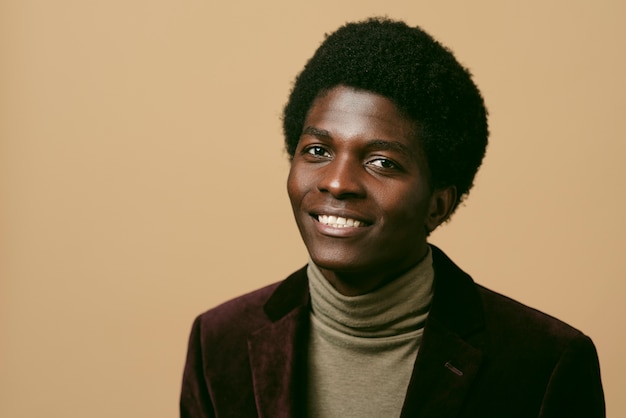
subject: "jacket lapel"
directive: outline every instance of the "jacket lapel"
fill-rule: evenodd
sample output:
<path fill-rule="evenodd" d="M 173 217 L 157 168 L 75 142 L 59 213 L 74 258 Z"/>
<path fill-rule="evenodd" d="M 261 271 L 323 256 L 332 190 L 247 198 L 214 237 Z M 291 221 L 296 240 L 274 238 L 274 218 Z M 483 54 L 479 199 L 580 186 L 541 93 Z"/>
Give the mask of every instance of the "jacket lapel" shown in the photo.
<path fill-rule="evenodd" d="M 272 322 L 251 335 L 248 340 L 248 348 L 253 381 L 254 393 L 259 417 L 276 418 L 304 416 L 305 396 L 306 350 L 308 338 L 309 320 L 308 285 L 305 270 L 299 270 L 280 285 L 265 305 L 265 311 Z"/>
<path fill-rule="evenodd" d="M 471 278 L 459 268 L 437 248 L 433 246 L 433 265 L 435 272 L 434 296 L 430 314 L 425 327 L 424 334 L 407 392 L 401 417 L 434 417 L 441 418 L 454 417 L 458 415 L 480 366 L 482 359 L 482 353 L 480 349 L 481 331 L 484 327 L 482 303 Z"/>
<path fill-rule="evenodd" d="M 444 418 L 457 416 L 481 363 L 482 356 L 481 351 L 467 343 L 433 319 L 428 324 L 409 385 L 401 417 L 431 417 Z"/>

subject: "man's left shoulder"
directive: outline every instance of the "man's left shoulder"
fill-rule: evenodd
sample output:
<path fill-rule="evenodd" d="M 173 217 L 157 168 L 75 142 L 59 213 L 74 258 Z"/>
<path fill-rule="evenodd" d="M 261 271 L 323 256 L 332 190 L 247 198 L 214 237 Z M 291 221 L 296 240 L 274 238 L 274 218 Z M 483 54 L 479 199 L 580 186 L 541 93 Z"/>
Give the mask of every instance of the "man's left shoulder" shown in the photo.
<path fill-rule="evenodd" d="M 562 349 L 573 340 L 589 340 L 581 331 L 559 319 L 475 282 L 473 278 L 461 269 L 442 251 L 435 246 L 431 246 L 433 250 L 433 256 L 436 278 L 438 273 L 440 279 L 435 291 L 441 291 L 443 308 L 437 312 L 450 319 L 449 310 L 468 319 L 454 320 L 458 322 L 472 322 L 483 325 L 487 335 L 492 335 L 496 346 L 501 344 L 525 346 L 529 344 L 542 344 L 546 347 L 551 346 L 557 350 Z"/>
<path fill-rule="evenodd" d="M 589 338 L 580 330 L 562 320 L 476 283 L 476 287 L 483 305 L 484 319 L 487 331 L 497 335 L 499 339 L 504 339 L 510 342 L 535 349 L 551 347 L 557 351 L 561 351 L 574 342 L 585 343 L 591 343 Z"/>

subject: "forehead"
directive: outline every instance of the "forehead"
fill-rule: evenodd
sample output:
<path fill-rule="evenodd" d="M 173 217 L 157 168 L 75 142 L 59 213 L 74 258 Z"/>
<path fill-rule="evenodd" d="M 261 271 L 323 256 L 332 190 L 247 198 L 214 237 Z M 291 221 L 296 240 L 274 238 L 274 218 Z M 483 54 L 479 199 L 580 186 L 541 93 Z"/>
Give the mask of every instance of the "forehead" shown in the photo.
<path fill-rule="evenodd" d="M 313 129 L 319 131 L 327 131 L 330 137 L 377 139 L 398 141 L 417 150 L 418 146 L 416 133 L 418 125 L 406 116 L 392 101 L 376 93 L 344 86 L 339 86 L 321 94 L 316 98 L 308 112 L 303 127 L 303 133 L 309 132 Z"/>

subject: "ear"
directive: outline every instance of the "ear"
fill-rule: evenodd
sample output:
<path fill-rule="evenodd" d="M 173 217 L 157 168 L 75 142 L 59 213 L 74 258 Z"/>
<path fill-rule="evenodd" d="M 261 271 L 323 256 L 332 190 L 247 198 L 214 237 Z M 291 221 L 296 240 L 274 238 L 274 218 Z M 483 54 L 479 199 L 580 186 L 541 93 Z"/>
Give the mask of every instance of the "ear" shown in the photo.
<path fill-rule="evenodd" d="M 456 186 L 448 186 L 450 187 L 435 190 L 430 199 L 429 211 L 425 220 L 425 226 L 428 232 L 429 233 L 435 230 L 437 227 L 448 219 L 452 213 L 457 197 Z"/>

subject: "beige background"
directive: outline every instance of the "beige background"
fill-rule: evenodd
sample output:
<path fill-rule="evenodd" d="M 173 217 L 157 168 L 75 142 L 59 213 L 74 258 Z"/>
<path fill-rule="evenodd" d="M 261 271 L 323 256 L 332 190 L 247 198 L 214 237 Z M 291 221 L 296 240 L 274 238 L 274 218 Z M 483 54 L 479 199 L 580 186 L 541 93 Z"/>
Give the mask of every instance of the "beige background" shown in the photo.
<path fill-rule="evenodd" d="M 481 283 L 550 313 L 584 330 L 598 345 L 610 418 L 626 416 L 625 305 L 625 198 L 626 3 L 622 1 L 408 1 L 331 1 L 301 2 L 285 0 L 216 2 L 211 0 L 0 0 L 0 417 L 176 417 L 178 394 L 189 328 L 195 315 L 233 296 L 281 278 L 306 261 L 284 190 L 287 163 L 283 152 L 279 117 L 293 78 L 327 32 L 346 21 L 381 13 L 421 25 L 456 52 L 459 59 L 471 68 L 490 108 L 491 144 L 476 187 L 464 208 L 431 238 Z"/>

